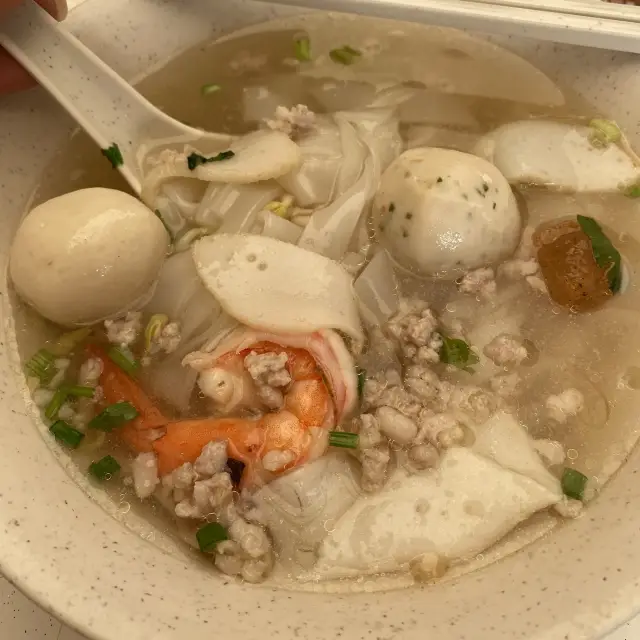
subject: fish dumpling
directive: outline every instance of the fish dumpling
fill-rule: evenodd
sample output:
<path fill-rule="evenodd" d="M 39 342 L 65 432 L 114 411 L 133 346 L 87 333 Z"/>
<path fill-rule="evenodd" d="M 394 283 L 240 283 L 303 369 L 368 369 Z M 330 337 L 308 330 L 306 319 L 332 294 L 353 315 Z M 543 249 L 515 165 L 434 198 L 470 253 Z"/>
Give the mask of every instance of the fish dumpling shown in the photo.
<path fill-rule="evenodd" d="M 260 511 L 264 514 L 282 558 L 297 558 L 300 552 L 311 551 L 324 540 L 332 526 L 352 505 L 360 493 L 355 460 L 342 453 L 333 453 L 325 456 L 277 479 L 257 492 L 252 499 Z"/>
<path fill-rule="evenodd" d="M 501 411 L 495 414 L 485 423 L 476 430 L 476 439 L 472 449 L 477 453 L 493 460 L 504 468 L 528 477 L 545 487 L 555 494 L 559 500 L 562 494 L 559 480 L 547 470 L 533 446 L 533 442 L 525 429 L 512 414 Z"/>
<path fill-rule="evenodd" d="M 503 468 L 493 461 L 467 448 L 451 448 L 443 457 L 439 469 L 420 475 L 396 477 L 385 490 L 374 496 L 358 500 L 340 519 L 332 533 L 323 542 L 313 574 L 315 578 L 326 579 L 399 571 L 407 568 L 412 560 L 430 552 L 448 561 L 469 559 L 493 544 L 534 513 L 557 502 L 560 497 L 558 493 L 525 476 Z"/>

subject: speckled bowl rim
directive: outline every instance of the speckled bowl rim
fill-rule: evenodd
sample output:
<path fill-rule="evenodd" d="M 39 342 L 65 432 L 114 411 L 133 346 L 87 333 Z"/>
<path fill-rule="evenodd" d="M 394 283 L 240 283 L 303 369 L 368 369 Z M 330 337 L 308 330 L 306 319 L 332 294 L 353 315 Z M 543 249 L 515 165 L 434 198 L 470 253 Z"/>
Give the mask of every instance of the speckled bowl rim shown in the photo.
<path fill-rule="evenodd" d="M 597 637 L 628 619 L 640 608 L 640 556 L 635 546 L 640 516 L 634 509 L 640 455 L 637 451 L 583 517 L 519 553 L 474 574 L 433 587 L 385 593 L 336 596 L 278 591 L 267 587 L 254 588 L 216 579 L 204 568 L 161 552 L 117 523 L 71 481 L 25 413 L 24 404 L 3 343 L 0 361 L 0 453 L 0 568 L 10 581 L 50 612 L 88 636 L 100 640 L 153 640 L 204 639 L 217 632 L 250 640 L 271 636 L 284 638 L 437 638 L 441 640 L 514 639 L 574 640 Z M 89 0 L 71 14 L 69 25 L 92 49 L 128 77 L 133 77 L 192 43 L 205 40 L 217 32 L 273 16 L 278 9 L 239 0 L 226 2 L 224 16 L 209 0 L 184 0 L 178 5 L 168 0 Z M 3 104 L 0 128 L 0 210 L 13 217 L 0 236 L 0 254 L 4 270 L 9 240 L 41 170 L 69 132 L 72 123 L 39 92 L 11 98 Z M 639 142 L 638 123 L 625 104 L 640 104 L 639 61 L 633 56 L 536 43 L 520 39 L 495 38 L 592 99 L 600 109 L 620 121 L 635 142 Z M 3 321 L 7 322 L 6 290 L 4 296 Z"/>

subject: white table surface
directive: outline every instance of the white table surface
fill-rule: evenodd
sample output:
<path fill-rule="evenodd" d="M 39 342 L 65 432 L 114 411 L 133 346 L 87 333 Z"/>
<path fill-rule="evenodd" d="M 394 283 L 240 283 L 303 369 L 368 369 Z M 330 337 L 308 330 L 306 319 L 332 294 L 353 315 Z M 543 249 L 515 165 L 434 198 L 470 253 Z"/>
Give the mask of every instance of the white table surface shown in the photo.
<path fill-rule="evenodd" d="M 86 640 L 82 636 L 46 613 L 17 590 L 0 576 L 0 640 Z M 640 616 L 609 636 L 604 640 L 640 640 Z M 68 0 L 69 7 L 73 8 L 84 0 Z"/>

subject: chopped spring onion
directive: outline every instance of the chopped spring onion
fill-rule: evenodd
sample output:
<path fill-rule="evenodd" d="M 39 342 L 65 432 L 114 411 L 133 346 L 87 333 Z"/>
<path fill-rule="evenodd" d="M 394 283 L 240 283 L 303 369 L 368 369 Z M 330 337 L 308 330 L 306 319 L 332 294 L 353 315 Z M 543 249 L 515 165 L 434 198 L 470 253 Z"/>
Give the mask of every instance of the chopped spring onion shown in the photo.
<path fill-rule="evenodd" d="M 76 385 L 72 385 L 66 386 L 61 387 L 66 393 L 68 396 L 77 397 L 93 398 L 95 394 L 95 388 L 87 386 Z"/>
<path fill-rule="evenodd" d="M 285 196 L 280 200 L 275 200 L 268 203 L 265 207 L 266 210 L 272 212 L 273 214 L 283 218 L 288 218 L 289 211 L 294 203 L 294 198 L 290 194 Z"/>
<path fill-rule="evenodd" d="M 278 201 L 272 201 L 265 206 L 265 209 L 270 212 L 277 216 L 285 218 L 287 213 L 287 209 L 282 202 Z"/>
<path fill-rule="evenodd" d="M 130 350 L 125 347 L 114 347 L 109 348 L 108 355 L 111 360 L 127 373 L 132 374 L 138 369 L 139 364 Z"/>
<path fill-rule="evenodd" d="M 610 120 L 600 119 L 594 119 L 590 121 L 589 125 L 592 130 L 589 140 L 593 146 L 600 148 L 606 147 L 610 144 L 619 142 L 622 137 L 621 131 L 616 123 Z"/>
<path fill-rule="evenodd" d="M 479 362 L 478 356 L 473 352 L 468 344 L 463 339 L 449 338 L 443 335 L 442 336 L 443 343 L 439 355 L 442 362 L 467 370 L 471 366 Z"/>
<path fill-rule="evenodd" d="M 358 447 L 359 438 L 358 434 L 336 431 L 329 431 L 329 446 L 342 448 L 353 449 Z"/>
<path fill-rule="evenodd" d="M 344 65 L 352 65 L 362 54 L 361 52 L 347 45 L 340 48 L 331 50 L 329 53 L 331 60 L 336 63 Z"/>
<path fill-rule="evenodd" d="M 308 62 L 312 60 L 310 40 L 308 36 L 303 36 L 296 39 L 294 43 L 295 53 L 296 59 L 301 62 Z"/>
<path fill-rule="evenodd" d="M 88 424 L 88 428 L 109 432 L 116 428 L 121 426 L 134 419 L 138 416 L 138 412 L 132 404 L 127 402 L 119 402 L 107 407 L 99 414 L 92 419 Z"/>
<path fill-rule="evenodd" d="M 627 187 L 623 190 L 623 194 L 627 197 L 635 199 L 636 198 L 640 198 L 640 184 L 636 183 Z"/>
<path fill-rule="evenodd" d="M 84 434 L 75 429 L 65 422 L 59 419 L 50 426 L 50 431 L 59 442 L 71 448 L 77 448 L 84 438 Z"/>
<path fill-rule="evenodd" d="M 102 149 L 102 154 L 109 160 L 111 164 L 114 169 L 124 164 L 123 156 L 117 144 L 113 143 L 111 146 L 106 149 Z"/>
<path fill-rule="evenodd" d="M 46 385 L 52 380 L 57 370 L 55 366 L 56 356 L 46 349 L 41 349 L 25 364 L 25 370 L 27 375 L 35 377 L 39 379 L 41 384 Z"/>
<path fill-rule="evenodd" d="M 168 324 L 169 320 L 168 316 L 161 314 L 153 314 L 149 320 L 145 329 L 144 335 L 145 347 L 145 352 L 149 352 L 154 342 L 165 326 Z"/>
<path fill-rule="evenodd" d="M 569 468 L 565 468 L 561 480 L 561 486 L 564 494 L 568 497 L 577 500 L 583 500 L 584 496 L 584 493 L 588 479 L 585 475 L 575 469 Z"/>
<path fill-rule="evenodd" d="M 120 464 L 110 455 L 108 455 L 93 463 L 89 467 L 89 473 L 97 479 L 102 481 L 111 479 L 121 468 Z"/>
<path fill-rule="evenodd" d="M 214 551 L 218 543 L 228 539 L 228 535 L 226 529 L 218 523 L 208 523 L 196 531 L 196 536 L 200 550 L 204 552 L 210 552 Z"/>
<path fill-rule="evenodd" d="M 54 420 L 58 414 L 60 409 L 66 400 L 68 396 L 68 394 L 65 388 L 61 387 L 62 388 L 57 389 L 54 394 L 47 406 L 44 413 L 46 418 L 50 420 Z"/>
<path fill-rule="evenodd" d="M 362 398 L 366 381 L 366 372 L 362 369 L 358 367 L 356 370 L 357 378 L 357 383 L 358 397 Z"/>
<path fill-rule="evenodd" d="M 93 328 L 87 327 L 82 328 L 65 333 L 52 345 L 49 348 L 52 353 L 58 357 L 67 356 L 71 354 L 76 347 L 90 336 Z"/>
<path fill-rule="evenodd" d="M 234 151 L 228 150 L 219 153 L 215 156 L 210 157 L 206 157 L 196 153 L 191 153 L 187 158 L 188 168 L 192 171 L 199 166 L 208 163 L 222 161 L 233 158 L 235 155 Z"/>
<path fill-rule="evenodd" d="M 222 89 L 221 85 L 213 83 L 210 83 L 203 85 L 201 89 L 201 93 L 204 97 L 218 92 Z"/>
<path fill-rule="evenodd" d="M 610 290 L 615 294 L 620 290 L 622 282 L 622 274 L 621 255 L 601 229 L 600 225 L 592 218 L 584 216 L 578 215 L 577 220 L 582 230 L 589 238 L 591 242 L 593 254 L 597 264 L 606 272 Z"/>

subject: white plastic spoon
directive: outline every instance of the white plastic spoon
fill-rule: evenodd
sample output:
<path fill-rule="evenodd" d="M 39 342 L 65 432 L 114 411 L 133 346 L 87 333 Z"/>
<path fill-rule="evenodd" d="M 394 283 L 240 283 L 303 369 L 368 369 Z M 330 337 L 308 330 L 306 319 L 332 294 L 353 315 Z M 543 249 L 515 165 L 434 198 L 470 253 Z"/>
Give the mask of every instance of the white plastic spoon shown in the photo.
<path fill-rule="evenodd" d="M 8 13 L 0 24 L 0 45 L 7 49 L 51 95 L 55 98 L 103 150 L 116 144 L 124 161 L 118 168 L 135 192 L 141 194 L 141 171 L 135 154 L 143 142 L 155 139 L 168 139 L 180 137 L 198 141 L 214 149 L 227 146 L 233 138 L 222 134 L 209 133 L 187 126 L 165 114 L 149 102 L 91 51 L 56 22 L 51 16 L 32 0 L 27 0 Z"/>

